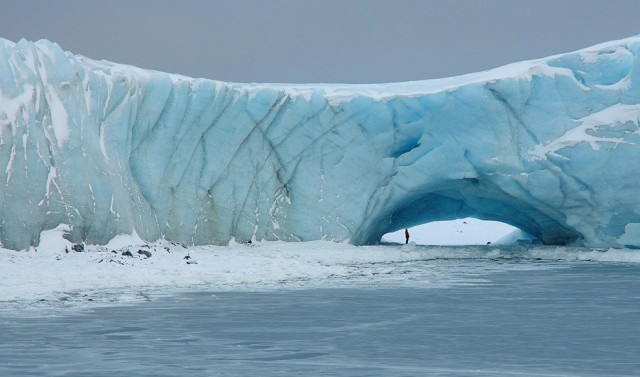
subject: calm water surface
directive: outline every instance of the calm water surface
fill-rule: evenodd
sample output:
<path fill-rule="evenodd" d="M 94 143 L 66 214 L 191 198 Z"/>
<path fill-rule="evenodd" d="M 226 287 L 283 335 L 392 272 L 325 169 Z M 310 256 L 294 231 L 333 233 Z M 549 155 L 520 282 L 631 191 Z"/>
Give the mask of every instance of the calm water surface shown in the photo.
<path fill-rule="evenodd" d="M 640 266 L 633 264 L 589 263 L 585 262 L 539 268 L 528 260 L 529 268 L 486 273 L 482 280 L 446 286 L 375 284 L 328 287 L 187 292 L 130 304 L 48 312 L 26 316 L 19 312 L 4 310 L 0 316 L 0 376 L 105 376 L 128 375 L 161 376 L 573 376 L 640 376 Z"/>

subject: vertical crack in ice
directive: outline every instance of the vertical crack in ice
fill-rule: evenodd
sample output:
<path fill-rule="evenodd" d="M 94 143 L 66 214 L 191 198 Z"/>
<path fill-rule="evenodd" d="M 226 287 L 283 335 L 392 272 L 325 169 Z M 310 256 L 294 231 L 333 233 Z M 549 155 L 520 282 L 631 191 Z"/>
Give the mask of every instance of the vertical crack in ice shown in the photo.
<path fill-rule="evenodd" d="M 290 97 L 281 93 L 276 101 L 270 108 L 263 118 L 258 121 L 254 129 L 260 133 L 262 137 L 262 142 L 267 144 L 268 148 L 268 152 L 265 159 L 254 169 L 253 177 L 247 189 L 247 194 L 241 206 L 243 209 L 247 206 L 247 202 L 250 197 L 249 193 L 255 190 L 256 185 L 259 184 L 258 177 L 268 163 L 272 164 L 271 167 L 272 172 L 269 176 L 276 175 L 277 183 L 281 186 L 278 188 L 285 188 L 286 193 L 286 183 L 283 183 L 278 173 L 284 166 L 277 151 L 274 146 L 267 133 L 266 128 L 275 121 L 281 112 L 286 109 Z M 234 228 L 237 228 L 237 222 L 234 222 Z M 257 230 L 254 229 L 254 237 L 256 236 Z M 272 156 L 276 157 L 274 163 L 273 160 Z M 259 206 L 255 206 L 256 212 Z"/>
<path fill-rule="evenodd" d="M 490 87 L 486 86 L 486 88 L 494 99 L 500 103 L 507 111 L 511 119 L 515 119 L 519 127 L 524 130 L 531 139 L 537 144 L 539 144 L 539 140 L 535 133 L 530 130 L 527 124 L 523 121 L 518 113 L 506 99 L 502 95 L 497 89 Z M 516 143 L 519 143 L 517 136 L 516 137 Z M 510 130 L 513 130 L 513 127 L 510 127 Z"/>

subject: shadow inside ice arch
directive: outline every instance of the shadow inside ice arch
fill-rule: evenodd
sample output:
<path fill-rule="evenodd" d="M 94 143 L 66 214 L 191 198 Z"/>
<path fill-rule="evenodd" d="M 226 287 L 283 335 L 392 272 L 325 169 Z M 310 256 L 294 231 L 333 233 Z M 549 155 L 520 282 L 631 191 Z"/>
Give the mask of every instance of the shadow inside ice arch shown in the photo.
<path fill-rule="evenodd" d="M 409 228 L 410 236 L 410 242 L 414 242 L 419 245 L 485 245 L 489 242 L 493 244 L 498 243 L 513 243 L 523 238 L 529 237 L 518 228 L 501 222 L 493 221 L 486 221 L 473 218 L 465 218 L 449 221 L 438 221 L 420 225 Z M 397 231 L 385 234 L 382 238 L 381 242 L 386 243 L 405 243 L 404 228 Z"/>

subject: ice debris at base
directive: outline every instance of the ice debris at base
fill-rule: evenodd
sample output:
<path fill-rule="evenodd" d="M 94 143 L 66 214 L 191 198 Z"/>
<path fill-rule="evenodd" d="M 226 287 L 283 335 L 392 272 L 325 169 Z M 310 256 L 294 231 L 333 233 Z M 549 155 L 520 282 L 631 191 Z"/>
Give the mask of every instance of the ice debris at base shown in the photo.
<path fill-rule="evenodd" d="M 600 247 L 640 246 L 640 48 L 638 36 L 552 57 L 517 63 L 484 72 L 436 80 L 370 85 L 312 84 L 243 84 L 197 79 L 95 60 L 65 52 L 56 43 L 0 40 L 0 240 L 3 247 L 18 250 L 39 244 L 41 231 L 66 229 L 69 243 L 105 244 L 118 235 L 135 233 L 146 242 L 161 239 L 188 244 L 225 244 L 232 240 L 347 240 L 354 244 L 376 243 L 385 233 L 425 222 L 470 217 L 509 223 L 548 244 L 572 243 Z"/>

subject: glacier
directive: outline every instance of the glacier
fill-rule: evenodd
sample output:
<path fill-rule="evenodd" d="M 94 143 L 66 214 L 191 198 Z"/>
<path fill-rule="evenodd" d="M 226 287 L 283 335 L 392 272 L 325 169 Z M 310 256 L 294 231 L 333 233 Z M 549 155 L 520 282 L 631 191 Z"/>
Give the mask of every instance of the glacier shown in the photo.
<path fill-rule="evenodd" d="M 511 223 L 544 243 L 607 247 L 640 247 L 640 37 L 633 37 L 551 57 L 516 63 L 488 71 L 443 79 L 387 84 L 276 84 L 232 83 L 170 74 L 73 55 L 51 41 L 0 41 L 0 245 L 19 251 L 39 244 L 43 231 L 63 229 L 68 240 L 76 243 L 105 244 L 118 235 L 134 233 L 147 242 L 160 239 L 189 245 L 226 244 L 231 240 L 344 241 L 357 245 L 378 243 L 385 233 L 427 222 L 467 217 Z"/>

